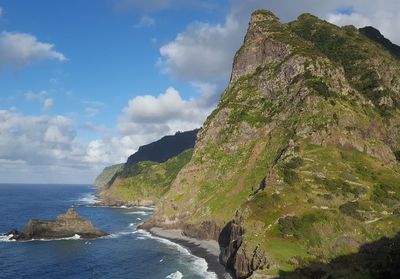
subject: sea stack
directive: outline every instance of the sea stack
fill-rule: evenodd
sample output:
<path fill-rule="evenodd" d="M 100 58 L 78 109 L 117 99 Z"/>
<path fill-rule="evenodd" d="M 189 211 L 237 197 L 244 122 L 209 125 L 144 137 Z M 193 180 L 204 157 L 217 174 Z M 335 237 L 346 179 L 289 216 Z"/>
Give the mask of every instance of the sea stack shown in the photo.
<path fill-rule="evenodd" d="M 12 239 L 19 240 L 48 239 L 53 239 L 73 237 L 77 235 L 84 239 L 93 239 L 108 235 L 107 233 L 96 229 L 90 221 L 86 220 L 82 217 L 73 209 L 68 209 L 68 211 L 64 214 L 59 215 L 55 221 L 31 220 L 26 224 L 22 233 L 14 232 Z"/>

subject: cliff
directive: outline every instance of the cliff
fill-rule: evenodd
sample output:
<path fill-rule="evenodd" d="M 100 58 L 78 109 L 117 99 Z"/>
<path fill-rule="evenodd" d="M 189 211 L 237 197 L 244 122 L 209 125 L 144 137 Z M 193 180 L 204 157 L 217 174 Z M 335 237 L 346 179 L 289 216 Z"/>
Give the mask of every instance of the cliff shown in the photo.
<path fill-rule="evenodd" d="M 169 190 L 171 185 L 178 173 L 191 159 L 193 150 L 189 149 L 163 163 L 159 163 L 147 161 L 137 163 L 130 168 L 130 176 L 125 178 L 117 178 L 109 188 L 101 190 L 99 194 L 101 201 L 100 205 L 117 206 L 127 205 L 130 206 L 148 206 L 156 204 L 161 197 Z"/>
<path fill-rule="evenodd" d="M 109 183 L 117 173 L 121 171 L 124 168 L 124 164 L 117 164 L 115 165 L 109 166 L 104 168 L 102 172 L 98 175 L 93 183 L 94 186 L 100 189 L 103 188 L 107 188 Z"/>
<path fill-rule="evenodd" d="M 341 255 L 357 252 L 361 245 L 381 238 L 395 236 L 400 226 L 398 214 L 400 207 L 400 101 L 400 62 L 387 49 L 351 26 L 341 28 L 308 14 L 301 15 L 297 20 L 283 25 L 270 11 L 255 11 L 252 16 L 244 42 L 234 58 L 231 80 L 216 109 L 208 118 L 198 136 L 191 161 L 179 172 L 170 189 L 159 201 L 155 214 L 145 227 L 181 228 L 188 236 L 218 240 L 223 250 L 221 261 L 239 278 L 257 276 L 263 278 L 289 272 L 314 261 L 326 262 Z M 327 276 L 337 277 L 347 267 L 344 262 L 340 267 L 330 270 Z M 366 268 L 357 272 L 367 278 L 372 277 L 370 269 Z"/>
<path fill-rule="evenodd" d="M 184 151 L 193 148 L 194 146 L 199 129 L 195 129 L 195 130 L 183 132 L 179 132 L 174 135 L 166 136 L 157 141 L 151 143 L 143 146 L 139 147 L 138 151 L 129 157 L 125 165 L 125 170 L 131 167 L 139 162 L 145 161 L 149 161 L 161 163 L 166 161 L 169 159 L 178 155 Z"/>

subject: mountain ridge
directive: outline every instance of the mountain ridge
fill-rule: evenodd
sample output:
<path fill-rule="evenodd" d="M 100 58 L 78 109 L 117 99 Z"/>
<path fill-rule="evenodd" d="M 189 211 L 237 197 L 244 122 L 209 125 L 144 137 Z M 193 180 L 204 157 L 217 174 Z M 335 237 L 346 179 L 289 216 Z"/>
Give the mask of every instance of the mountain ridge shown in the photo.
<path fill-rule="evenodd" d="M 171 188 L 161 200 L 151 220 L 143 227 L 181 228 L 186 235 L 198 238 L 218 240 L 222 249 L 221 262 L 239 278 L 275 275 L 285 270 L 291 270 L 316 259 L 328 260 L 338 255 L 357 251 L 361 244 L 385 236 L 394 236 L 400 223 L 396 214 L 400 199 L 400 180 L 398 152 L 400 148 L 399 78 L 400 64 L 391 54 L 351 26 L 340 28 L 309 14 L 304 14 L 294 21 L 283 25 L 272 12 L 260 10 L 253 13 L 243 45 L 235 55 L 231 80 L 216 109 L 207 119 L 198 136 L 191 161 L 180 171 Z M 362 270 L 364 276 L 369 276 L 369 270 Z M 336 277 L 339 269 L 330 272 Z"/>

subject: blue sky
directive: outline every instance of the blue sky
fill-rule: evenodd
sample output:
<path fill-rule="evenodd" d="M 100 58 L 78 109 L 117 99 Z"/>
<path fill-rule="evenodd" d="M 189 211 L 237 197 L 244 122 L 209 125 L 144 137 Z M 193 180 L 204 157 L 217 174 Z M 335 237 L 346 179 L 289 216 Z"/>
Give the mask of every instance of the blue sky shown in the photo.
<path fill-rule="evenodd" d="M 250 14 L 256 8 L 272 9 L 284 22 L 295 19 L 302 12 L 311 12 L 338 25 L 353 24 L 357 26 L 374 25 L 393 41 L 399 43 L 400 36 L 397 30 L 400 25 L 400 3 L 394 0 L 374 1 L 353 0 L 349 1 L 285 0 L 281 1 L 263 0 L 222 0 L 218 1 L 202 0 L 97 0 L 70 0 L 66 1 L 42 0 L 33 1 L 15 0 L 0 0 L 0 182 L 71 183 L 90 183 L 99 171 L 106 165 L 122 162 L 141 145 L 177 131 L 200 127 L 207 116 L 214 108 L 229 79 L 233 55 L 243 40 Z"/>

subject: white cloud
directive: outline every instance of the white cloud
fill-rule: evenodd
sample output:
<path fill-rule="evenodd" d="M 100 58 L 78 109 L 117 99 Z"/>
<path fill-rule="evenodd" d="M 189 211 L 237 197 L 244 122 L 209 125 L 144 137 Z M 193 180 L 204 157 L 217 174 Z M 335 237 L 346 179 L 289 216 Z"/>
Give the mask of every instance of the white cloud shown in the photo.
<path fill-rule="evenodd" d="M 181 79 L 198 82 L 201 81 L 213 81 L 225 79 L 229 76 L 232 63 L 232 57 L 242 41 L 242 28 L 239 23 L 235 18 L 228 16 L 224 24 L 211 25 L 206 23 L 197 22 L 192 24 L 183 32 L 177 35 L 174 41 L 168 43 L 160 48 L 160 53 L 162 57 L 161 63 L 164 72 L 171 74 Z"/>
<path fill-rule="evenodd" d="M 113 163 L 122 158 L 119 154 L 114 155 L 110 150 L 110 154 L 109 161 L 97 161 L 88 157 L 86 145 L 77 138 L 72 120 L 64 116 L 39 116 L 25 115 L 13 110 L 0 110 L 0 176 L 1 182 L 7 182 L 54 183 L 90 183 L 101 170 L 106 165 Z M 118 148 L 117 143 L 113 146 Z"/>
<path fill-rule="evenodd" d="M 50 164 L 61 157 L 67 161 L 61 163 L 75 162 L 77 159 L 72 151 L 77 151 L 77 146 L 75 145 L 76 133 L 72 126 L 72 120 L 63 116 L 30 116 L 21 114 L 15 111 L 3 110 L 0 113 L 0 158 L 8 160 L 23 160 L 30 164 Z"/>
<path fill-rule="evenodd" d="M 44 110 L 47 110 L 53 107 L 54 105 L 54 99 L 47 96 L 51 95 L 46 91 L 41 91 L 36 93 L 32 91 L 29 91 L 24 94 L 26 100 L 30 102 L 39 102 L 41 103 Z"/>
<path fill-rule="evenodd" d="M 86 109 L 85 107 L 85 112 L 89 117 L 93 117 L 97 116 L 100 112 L 101 111 L 97 108 L 87 107 Z"/>
<path fill-rule="evenodd" d="M 140 20 L 135 26 L 135 28 L 139 28 L 148 27 L 154 26 L 156 22 L 154 18 L 145 15 L 143 16 L 142 16 Z"/>
<path fill-rule="evenodd" d="M 54 99 L 52 98 L 46 98 L 43 102 L 43 109 L 47 110 L 48 109 L 52 108 L 54 104 Z"/>
<path fill-rule="evenodd" d="M 8 67 L 13 68 L 22 68 L 32 63 L 42 60 L 52 60 L 63 61 L 67 60 L 63 54 L 54 50 L 54 45 L 52 44 L 39 42 L 35 36 L 25 33 L 7 32 L 3 31 L 0 35 L 0 71 Z"/>
<path fill-rule="evenodd" d="M 45 91 L 41 91 L 37 93 L 36 93 L 32 91 L 29 91 L 24 94 L 26 100 L 29 101 L 43 101 L 46 96 L 48 96 L 48 93 Z"/>
<path fill-rule="evenodd" d="M 359 28 L 371 25 L 371 23 L 370 19 L 364 16 L 357 13 L 347 14 L 335 13 L 337 14 L 329 14 L 327 20 L 330 22 L 339 26 L 349 25 L 353 25 Z"/>
<path fill-rule="evenodd" d="M 201 126 L 208 112 L 203 108 L 199 104 L 196 100 L 184 100 L 176 89 L 170 87 L 163 93 L 156 97 L 150 95 L 138 96 L 129 101 L 128 105 L 124 110 L 119 123 L 118 128 L 121 134 L 126 135 L 136 135 L 141 134 L 145 136 L 154 134 L 157 137 L 161 136 L 166 133 L 173 133 L 179 130 L 193 129 Z"/>

